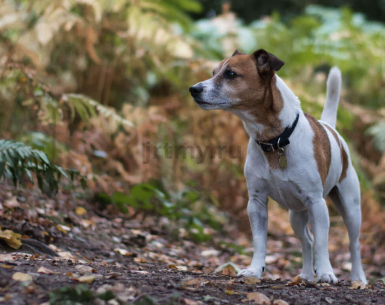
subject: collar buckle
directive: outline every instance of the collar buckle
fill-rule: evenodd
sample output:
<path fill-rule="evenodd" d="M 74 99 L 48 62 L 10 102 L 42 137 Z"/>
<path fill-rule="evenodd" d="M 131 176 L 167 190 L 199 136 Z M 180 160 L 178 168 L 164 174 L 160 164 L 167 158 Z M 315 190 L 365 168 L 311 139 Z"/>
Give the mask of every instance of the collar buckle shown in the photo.
<path fill-rule="evenodd" d="M 261 144 L 267 146 L 266 149 L 266 151 L 270 152 L 275 151 L 274 146 L 272 143 L 266 143 L 260 142 L 260 146 Z"/>

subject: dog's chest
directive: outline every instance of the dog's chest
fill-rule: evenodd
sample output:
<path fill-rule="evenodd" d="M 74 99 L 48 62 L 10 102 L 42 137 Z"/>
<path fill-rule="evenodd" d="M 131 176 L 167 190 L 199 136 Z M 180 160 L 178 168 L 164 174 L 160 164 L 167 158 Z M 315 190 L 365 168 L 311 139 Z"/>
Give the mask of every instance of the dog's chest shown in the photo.
<path fill-rule="evenodd" d="M 279 179 L 282 177 L 276 177 L 276 175 L 270 175 L 270 179 L 268 179 L 269 182 L 267 183 L 268 193 L 269 197 L 270 197 L 282 206 L 288 209 L 293 210 L 300 211 L 306 209 L 304 202 L 304 190 L 298 185 L 296 181 L 286 180 Z"/>
<path fill-rule="evenodd" d="M 254 143 L 249 143 L 248 155 L 246 161 L 245 170 L 249 191 L 255 189 L 263 188 L 266 194 L 281 205 L 289 209 L 298 211 L 306 209 L 307 204 L 312 200 L 316 193 L 322 193 L 322 186 L 317 168 L 317 164 L 313 157 L 313 152 L 309 150 L 296 147 L 295 142 L 289 147 L 287 147 L 285 153 L 287 157 L 287 165 L 284 169 L 278 168 L 273 169 L 263 154 Z M 301 143 L 305 143 L 304 138 Z"/>

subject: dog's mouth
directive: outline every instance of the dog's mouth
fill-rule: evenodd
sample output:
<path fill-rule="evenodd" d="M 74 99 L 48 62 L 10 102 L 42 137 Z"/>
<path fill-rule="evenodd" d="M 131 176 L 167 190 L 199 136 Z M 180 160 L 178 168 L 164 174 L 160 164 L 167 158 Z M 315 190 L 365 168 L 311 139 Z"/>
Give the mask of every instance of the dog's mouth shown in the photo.
<path fill-rule="evenodd" d="M 197 99 L 194 99 L 197 104 L 204 105 L 213 105 L 211 103 L 205 102 L 201 100 Z"/>

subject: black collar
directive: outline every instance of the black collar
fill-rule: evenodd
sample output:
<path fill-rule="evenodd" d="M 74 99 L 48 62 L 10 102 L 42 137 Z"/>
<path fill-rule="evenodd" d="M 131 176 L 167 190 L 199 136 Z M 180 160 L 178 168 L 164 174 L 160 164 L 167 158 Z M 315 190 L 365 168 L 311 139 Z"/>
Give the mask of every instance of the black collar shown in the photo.
<path fill-rule="evenodd" d="M 299 118 L 299 114 L 298 112 L 296 118 L 291 127 L 286 127 L 282 134 L 268 141 L 264 142 L 260 142 L 259 140 L 255 139 L 254 139 L 257 144 L 260 145 L 263 151 L 268 152 L 274 151 L 278 149 L 280 149 L 289 144 L 290 144 L 289 138 L 293 132 L 298 122 Z"/>

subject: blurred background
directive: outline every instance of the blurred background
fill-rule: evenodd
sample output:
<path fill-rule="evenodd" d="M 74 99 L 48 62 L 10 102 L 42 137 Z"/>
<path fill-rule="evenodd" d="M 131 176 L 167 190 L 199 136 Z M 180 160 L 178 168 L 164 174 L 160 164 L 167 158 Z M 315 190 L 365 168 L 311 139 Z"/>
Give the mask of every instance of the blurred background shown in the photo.
<path fill-rule="evenodd" d="M 342 70 L 343 82 L 337 128 L 349 144 L 352 158 L 361 182 L 363 218 L 362 237 L 364 262 L 371 277 L 385 277 L 385 0 L 341 0 L 234 1 L 212 0 L 0 0 L 0 129 L 1 145 L 0 174 L 7 178 L 1 183 L 3 199 L 13 195 L 9 188 L 14 181 L 26 198 L 40 188 L 43 194 L 26 201 L 31 206 L 39 206 L 43 195 L 50 199 L 59 188 L 57 197 L 79 202 L 86 202 L 104 213 L 143 220 L 149 215 L 159 220 L 158 224 L 179 238 L 189 238 L 198 242 L 212 242 L 216 237 L 225 235 L 235 241 L 223 243 L 237 256 L 250 246 L 250 230 L 246 210 L 248 198 L 243 170 L 248 140 L 241 121 L 232 114 L 220 111 L 204 112 L 194 103 L 187 90 L 190 86 L 211 76 L 213 66 L 236 50 L 250 53 L 262 47 L 284 61 L 286 65 L 278 73 L 301 100 L 303 110 L 319 119 L 325 100 L 327 73 L 335 64 Z M 331 224 L 330 249 L 334 265 L 340 269 L 339 274 L 349 271 L 348 240 L 341 218 L 330 204 Z M 287 211 L 271 201 L 269 220 L 269 236 L 283 248 L 291 246 L 293 234 L 289 224 Z M 20 149 L 26 146 L 45 153 L 30 158 L 36 164 L 29 167 L 22 162 L 26 157 Z M 289 263 L 282 259 L 274 271 L 281 272 Z M 69 180 L 62 177 L 61 169 L 71 170 Z M 199 159 L 199 147 L 203 152 L 207 147 L 207 157 Z M 226 146 L 225 154 L 218 155 L 218 146 Z M 59 166 L 52 172 L 46 171 L 48 164 Z"/>

